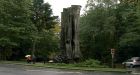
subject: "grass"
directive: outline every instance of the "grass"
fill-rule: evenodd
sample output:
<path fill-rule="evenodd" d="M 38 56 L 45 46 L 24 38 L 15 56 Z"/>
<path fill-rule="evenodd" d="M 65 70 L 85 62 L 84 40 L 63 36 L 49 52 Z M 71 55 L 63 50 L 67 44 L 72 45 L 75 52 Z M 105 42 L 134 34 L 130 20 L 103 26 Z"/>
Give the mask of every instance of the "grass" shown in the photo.
<path fill-rule="evenodd" d="M 71 64 L 57 63 L 49 63 L 43 64 L 43 63 L 29 64 L 25 63 L 27 62 L 19 61 L 0 61 L 0 63 L 11 64 L 22 65 L 34 67 L 50 68 L 61 69 L 76 70 L 93 71 L 97 71 L 112 72 L 129 72 L 129 71 L 125 69 L 115 68 L 100 67 L 85 66 L 84 67 L 77 64 Z"/>

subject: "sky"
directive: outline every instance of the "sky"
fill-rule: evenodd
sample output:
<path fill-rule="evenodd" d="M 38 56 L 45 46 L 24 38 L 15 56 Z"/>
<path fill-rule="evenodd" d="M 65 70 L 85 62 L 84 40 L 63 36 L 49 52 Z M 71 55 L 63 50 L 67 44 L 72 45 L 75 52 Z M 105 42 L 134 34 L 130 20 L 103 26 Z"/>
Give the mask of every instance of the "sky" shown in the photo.
<path fill-rule="evenodd" d="M 61 17 L 61 13 L 63 10 L 63 8 L 66 8 L 71 6 L 72 5 L 81 5 L 82 6 L 81 13 L 82 14 L 83 13 L 83 9 L 84 9 L 87 2 L 87 0 L 44 0 L 45 4 L 47 2 L 52 6 L 50 7 L 54 10 L 53 11 L 54 16 L 58 16 Z"/>

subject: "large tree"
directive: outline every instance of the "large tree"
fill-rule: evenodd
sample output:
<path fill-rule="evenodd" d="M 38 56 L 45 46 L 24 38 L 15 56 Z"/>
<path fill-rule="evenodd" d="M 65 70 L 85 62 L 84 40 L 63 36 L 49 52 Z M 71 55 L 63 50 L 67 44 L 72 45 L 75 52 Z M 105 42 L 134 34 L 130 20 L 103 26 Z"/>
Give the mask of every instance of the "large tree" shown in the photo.
<path fill-rule="evenodd" d="M 32 39 L 33 41 L 33 55 L 35 51 L 37 52 L 41 52 L 42 53 L 45 51 L 46 53 L 47 51 L 45 50 L 49 49 L 48 50 L 52 49 L 50 47 L 54 48 L 55 47 L 57 46 L 52 47 L 54 46 L 52 45 L 53 46 L 48 45 L 52 43 L 50 42 L 53 42 L 53 39 L 50 38 L 53 38 L 55 36 L 51 29 L 54 28 L 57 23 L 58 23 L 57 18 L 56 16 L 53 16 L 53 11 L 52 13 L 51 5 L 48 3 L 44 3 L 44 0 L 33 0 L 33 5 L 32 10 L 33 12 L 32 17 L 32 21 L 34 24 L 36 28 L 35 34 L 34 34 Z M 38 48 L 38 51 L 37 51 L 34 49 Z M 40 51 L 44 51 L 42 52 Z"/>
<path fill-rule="evenodd" d="M 0 21 L 0 52 L 1 59 L 7 59 L 7 57 L 9 57 L 15 59 L 21 56 L 24 57 L 25 53 L 28 52 L 33 52 L 32 48 L 32 46 L 34 50 L 36 46 L 40 46 L 36 48 L 40 48 L 38 50 L 44 49 L 45 50 L 49 49 L 50 50 L 54 48 L 54 47 L 57 48 L 56 43 L 51 43 L 57 40 L 53 38 L 55 37 L 53 30 L 51 29 L 55 26 L 56 22 L 56 18 L 57 17 L 53 16 L 51 6 L 50 7 L 49 3 L 44 3 L 43 0 L 5 0 L 0 0 Z M 48 45 L 46 49 L 46 46 L 49 42 L 50 45 L 50 43 L 52 44 L 51 47 L 48 47 Z"/>
<path fill-rule="evenodd" d="M 0 35 L 1 33 L 0 38 L 0 50 L 3 52 L 0 52 L 2 56 L 1 60 L 2 59 L 5 59 L 7 57 L 11 55 L 12 54 L 8 54 L 8 51 L 16 47 L 19 47 L 20 46 L 22 42 L 21 40 L 26 40 L 24 39 L 28 40 L 27 39 L 30 34 L 30 33 L 34 28 L 34 27 L 30 19 L 31 12 L 30 10 L 31 0 L 19 0 L 21 1 L 17 0 L 1 0 L 0 3 L 0 8 L 1 6 L 0 11 L 1 9 L 0 14 Z"/>
<path fill-rule="evenodd" d="M 86 14 L 84 14 L 81 18 L 81 46 L 83 50 L 83 54 L 86 54 L 83 56 L 86 56 L 88 58 L 93 58 L 101 60 L 105 62 L 106 62 L 106 59 L 110 58 L 110 49 L 112 48 L 116 48 L 116 41 L 117 43 L 116 38 L 117 40 L 116 35 L 116 27 L 115 29 L 116 24 L 115 21 L 116 23 L 115 10 L 116 6 L 116 2 L 114 2 L 111 0 L 99 0 L 101 1 L 97 0 L 89 0 L 87 4 L 87 9 Z M 105 57 L 107 58 L 104 58 Z"/>
<path fill-rule="evenodd" d="M 140 56 L 139 47 L 139 40 L 140 36 L 139 32 L 140 28 L 139 23 L 139 5 L 138 0 L 97 0 L 88 0 L 86 13 L 81 17 L 81 45 L 83 52 L 87 58 L 95 58 L 104 61 L 104 56 L 106 60 L 107 59 L 111 57 L 110 53 L 110 49 L 112 48 L 116 48 L 116 57 L 119 62 L 124 61 L 124 60 L 134 56 Z"/>
<path fill-rule="evenodd" d="M 123 33 L 121 37 L 120 35 L 119 46 L 120 50 L 119 48 L 118 58 L 119 56 L 118 60 L 122 60 L 127 59 L 131 57 L 138 56 L 140 56 L 139 50 L 140 48 L 139 46 L 140 42 L 139 44 L 140 38 L 139 40 L 140 36 L 139 31 L 140 30 L 139 19 L 137 7 L 139 4 L 138 5 L 138 0 L 124 0 L 123 2 L 122 0 L 118 7 L 117 10 L 118 8 L 118 12 L 119 16 L 121 16 L 123 24 L 121 26 L 123 29 Z"/>

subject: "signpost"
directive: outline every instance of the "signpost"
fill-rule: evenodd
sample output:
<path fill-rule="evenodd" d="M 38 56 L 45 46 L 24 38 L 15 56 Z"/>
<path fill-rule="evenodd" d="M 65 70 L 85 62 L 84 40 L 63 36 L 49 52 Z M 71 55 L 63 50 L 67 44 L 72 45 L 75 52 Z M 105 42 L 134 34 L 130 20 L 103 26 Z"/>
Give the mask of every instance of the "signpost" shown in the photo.
<path fill-rule="evenodd" d="M 112 48 L 111 50 L 112 60 L 112 68 L 114 68 L 114 61 L 115 49 Z"/>

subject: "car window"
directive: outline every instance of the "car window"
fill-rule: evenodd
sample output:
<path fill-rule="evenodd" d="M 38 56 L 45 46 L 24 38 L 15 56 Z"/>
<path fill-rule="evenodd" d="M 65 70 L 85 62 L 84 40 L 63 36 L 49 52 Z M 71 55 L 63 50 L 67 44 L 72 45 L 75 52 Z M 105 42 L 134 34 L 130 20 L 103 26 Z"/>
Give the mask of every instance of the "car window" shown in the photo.
<path fill-rule="evenodd" d="M 140 59 L 135 60 L 140 62 Z"/>
<path fill-rule="evenodd" d="M 128 58 L 127 62 L 133 62 L 133 60 L 129 59 Z"/>

